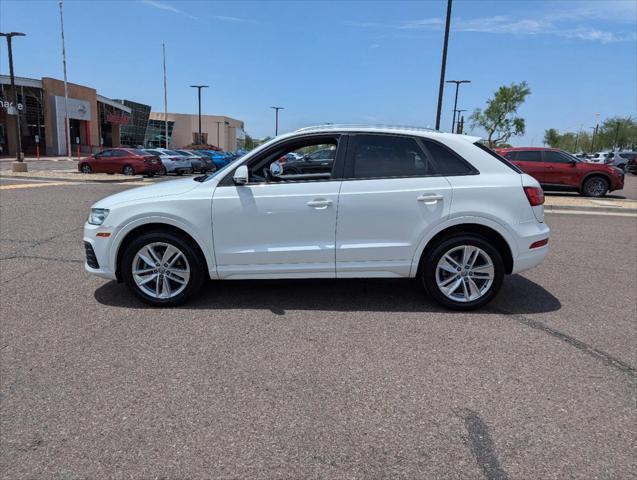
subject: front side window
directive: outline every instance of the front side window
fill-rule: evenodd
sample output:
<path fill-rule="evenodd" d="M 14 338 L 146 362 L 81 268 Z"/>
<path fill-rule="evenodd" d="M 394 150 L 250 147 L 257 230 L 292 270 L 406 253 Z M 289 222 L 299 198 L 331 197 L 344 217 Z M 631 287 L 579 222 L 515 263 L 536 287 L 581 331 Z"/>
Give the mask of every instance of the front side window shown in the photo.
<path fill-rule="evenodd" d="M 425 176 L 435 174 L 429 161 L 418 144 L 413 138 L 387 135 L 356 135 L 351 138 L 348 148 L 351 152 L 348 176 L 352 178 L 412 177 L 417 176 Z"/>
<path fill-rule="evenodd" d="M 560 152 L 554 151 L 545 151 L 545 162 L 554 163 L 570 163 L 574 160 Z"/>
<path fill-rule="evenodd" d="M 273 183 L 321 180 L 330 180 L 333 176 L 337 146 L 337 138 L 323 138 L 319 139 L 308 139 L 291 142 L 251 161 L 248 166 L 250 183 Z"/>

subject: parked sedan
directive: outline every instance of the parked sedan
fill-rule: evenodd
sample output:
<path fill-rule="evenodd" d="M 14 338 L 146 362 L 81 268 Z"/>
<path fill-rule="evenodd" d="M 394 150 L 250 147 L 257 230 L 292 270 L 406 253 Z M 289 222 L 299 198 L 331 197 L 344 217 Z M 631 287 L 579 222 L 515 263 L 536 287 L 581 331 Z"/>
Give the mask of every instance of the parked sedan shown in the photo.
<path fill-rule="evenodd" d="M 229 164 L 231 160 L 224 152 L 222 152 L 211 150 L 198 150 L 198 153 L 204 154 L 206 156 L 212 161 L 216 168 L 216 170 L 220 170 Z"/>
<path fill-rule="evenodd" d="M 195 172 L 199 172 L 203 173 L 210 172 L 214 172 L 216 168 L 213 162 L 209 158 L 202 154 L 200 154 L 196 151 L 188 150 L 184 150 L 180 149 L 174 151 L 190 159 L 192 167 Z"/>
<path fill-rule="evenodd" d="M 190 159 L 171 150 L 165 149 L 158 148 L 154 149 L 146 149 L 145 151 L 160 158 L 164 168 L 164 174 L 171 173 L 175 173 L 180 176 L 184 173 L 192 173 L 193 170 Z"/>
<path fill-rule="evenodd" d="M 160 160 L 159 155 L 145 151 L 141 149 L 125 148 L 116 148 L 114 149 L 107 149 L 84 158 L 79 161 L 78 168 L 82 173 L 105 173 L 112 174 L 119 173 L 127 175 L 133 175 L 138 174 L 151 176 L 157 174 L 161 174 L 163 168 Z"/>
<path fill-rule="evenodd" d="M 496 149 L 498 153 L 510 161 L 526 173 L 538 180 L 544 189 L 549 190 L 553 189 L 560 190 L 575 190 L 586 196 L 601 197 L 612 191 L 622 189 L 624 184 L 624 174 L 620 169 L 601 163 L 592 163 L 584 162 L 570 154 L 557 149 L 532 147 Z"/>

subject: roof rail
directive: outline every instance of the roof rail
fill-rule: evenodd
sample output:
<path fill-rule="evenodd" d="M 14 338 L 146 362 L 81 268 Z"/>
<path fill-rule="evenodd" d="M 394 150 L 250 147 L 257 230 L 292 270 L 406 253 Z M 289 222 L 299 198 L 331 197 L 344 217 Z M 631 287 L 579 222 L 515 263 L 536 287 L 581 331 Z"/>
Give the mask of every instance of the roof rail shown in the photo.
<path fill-rule="evenodd" d="M 436 132 L 437 130 L 429 128 L 413 126 L 392 125 L 372 124 L 336 124 L 328 123 L 319 125 L 306 127 L 296 130 L 296 132 L 306 132 L 316 130 L 348 128 L 346 129 L 365 128 L 371 128 L 399 130 L 406 130 L 421 131 Z M 445 132 L 437 131 L 443 133 Z"/>

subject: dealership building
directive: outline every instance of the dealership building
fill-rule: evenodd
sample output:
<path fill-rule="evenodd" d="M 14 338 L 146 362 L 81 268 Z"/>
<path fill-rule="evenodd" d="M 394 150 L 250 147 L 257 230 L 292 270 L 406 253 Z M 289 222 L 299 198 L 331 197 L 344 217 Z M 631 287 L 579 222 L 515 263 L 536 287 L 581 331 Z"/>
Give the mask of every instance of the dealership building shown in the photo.
<path fill-rule="evenodd" d="M 67 155 L 69 139 L 71 155 L 92 153 L 108 147 L 129 146 L 157 147 L 166 145 L 166 139 L 170 148 L 180 148 L 195 142 L 198 132 L 198 114 L 153 113 L 150 106 L 128 100 L 115 100 L 99 95 L 95 89 L 67 82 L 69 99 L 65 99 L 63 80 L 46 77 L 39 79 L 15 77 L 17 105 L 14 105 L 14 93 L 8 76 L 0 74 L 0 156 L 15 156 L 17 148 L 16 129 L 16 118 L 20 118 L 22 149 L 26 156 L 34 156 L 38 150 L 40 155 L 55 156 Z M 203 143 L 213 144 L 227 151 L 233 151 L 245 146 L 244 122 L 225 116 L 201 115 Z M 68 114 L 70 135 L 66 135 L 65 110 Z"/>
<path fill-rule="evenodd" d="M 13 105 L 14 96 L 9 77 L 0 74 L 0 155 L 15 155 L 17 143 L 16 138 L 16 109 L 19 114 L 23 152 L 27 155 L 34 155 L 39 147 L 40 155 L 67 155 L 67 138 L 70 138 L 72 154 L 98 151 L 102 147 L 113 147 L 120 146 L 120 126 L 128 123 L 131 109 L 123 104 L 98 94 L 95 89 L 68 82 L 68 100 L 65 99 L 63 81 L 51 78 L 34 79 L 15 76 L 15 84 L 17 92 L 17 106 Z M 70 136 L 66 136 L 65 109 L 68 113 Z"/>

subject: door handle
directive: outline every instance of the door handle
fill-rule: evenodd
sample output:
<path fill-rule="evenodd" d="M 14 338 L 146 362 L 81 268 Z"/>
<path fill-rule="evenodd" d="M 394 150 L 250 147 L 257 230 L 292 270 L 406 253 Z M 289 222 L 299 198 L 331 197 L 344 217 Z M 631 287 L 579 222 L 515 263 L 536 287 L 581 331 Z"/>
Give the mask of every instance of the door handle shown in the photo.
<path fill-rule="evenodd" d="M 311 207 L 320 208 L 325 208 L 332 205 L 334 203 L 330 200 L 324 199 L 326 200 L 315 200 L 307 202 L 307 205 Z"/>
<path fill-rule="evenodd" d="M 444 196 L 440 194 L 424 194 L 417 197 L 418 202 L 422 202 L 427 204 L 436 202 L 444 199 Z"/>

